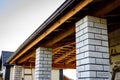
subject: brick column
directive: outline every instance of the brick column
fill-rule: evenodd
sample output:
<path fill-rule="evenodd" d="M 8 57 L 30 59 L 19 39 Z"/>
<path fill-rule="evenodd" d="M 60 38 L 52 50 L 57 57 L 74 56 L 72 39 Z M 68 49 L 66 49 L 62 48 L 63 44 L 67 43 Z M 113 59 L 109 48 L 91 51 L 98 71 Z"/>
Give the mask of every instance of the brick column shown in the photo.
<path fill-rule="evenodd" d="M 35 70 L 35 80 L 51 80 L 51 76 L 52 64 L 51 65 L 52 61 L 52 49 L 51 48 L 47 48 L 39 47 L 40 48 L 36 49 L 36 57 Z"/>
<path fill-rule="evenodd" d="M 15 65 L 13 69 L 13 80 L 21 80 L 22 78 L 22 66 L 19 66 Z"/>
<path fill-rule="evenodd" d="M 107 26 L 106 19 L 99 18 L 90 16 L 87 16 L 85 17 L 76 23 L 76 68 L 77 76 L 77 80 L 109 80 L 110 73 L 109 72 L 109 58 L 108 47 L 108 43 Z"/>

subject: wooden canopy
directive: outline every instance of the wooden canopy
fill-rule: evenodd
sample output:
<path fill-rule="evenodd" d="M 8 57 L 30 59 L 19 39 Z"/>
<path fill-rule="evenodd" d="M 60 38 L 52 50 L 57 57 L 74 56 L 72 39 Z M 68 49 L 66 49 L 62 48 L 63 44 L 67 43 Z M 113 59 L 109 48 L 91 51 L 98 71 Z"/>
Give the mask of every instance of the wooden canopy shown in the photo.
<path fill-rule="evenodd" d="M 34 67 L 35 61 L 35 52 L 36 48 L 41 47 L 51 47 L 52 49 L 52 67 L 55 68 L 76 68 L 76 60 L 75 35 L 75 23 L 82 18 L 87 15 L 90 15 L 105 18 L 108 20 L 108 31 L 110 32 L 118 28 L 120 25 L 117 24 L 119 24 L 120 24 L 120 0 L 80 0 L 67 0 L 48 18 L 28 39 L 16 50 L 16 51 L 13 56 L 10 57 L 8 61 L 8 63 L 13 64 L 23 65 L 28 66 L 33 65 Z M 114 26 L 116 27 L 113 27 Z"/>

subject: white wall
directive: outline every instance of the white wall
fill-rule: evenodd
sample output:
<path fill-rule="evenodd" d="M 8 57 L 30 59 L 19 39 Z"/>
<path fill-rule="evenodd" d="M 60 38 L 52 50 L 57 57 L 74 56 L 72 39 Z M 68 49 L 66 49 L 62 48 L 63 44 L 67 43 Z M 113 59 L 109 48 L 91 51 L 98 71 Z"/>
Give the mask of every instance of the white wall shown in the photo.
<path fill-rule="evenodd" d="M 26 80 L 28 80 L 29 77 L 29 80 L 32 80 L 32 79 L 35 80 L 35 69 L 33 67 L 32 70 L 30 68 L 23 68 L 23 70 L 22 70 L 22 77 L 26 78 Z M 51 77 L 52 79 L 51 80 L 59 80 L 59 70 L 58 69 L 54 69 L 52 70 L 52 75 L 51 75 L 52 77 Z M 13 67 L 11 67 L 11 69 L 10 69 L 10 80 L 13 80 L 13 75 L 14 73 L 13 73 Z M 31 73 L 32 75 L 31 75 L 31 79 L 30 76 L 25 76 L 25 74 L 30 74 Z M 32 73 L 31 72 L 32 72 Z M 24 80 L 25 80 L 25 79 Z"/>
<path fill-rule="evenodd" d="M 50 80 L 59 80 L 59 70 L 55 69 L 53 70 L 52 71 L 52 78 L 51 76 L 52 79 Z"/>
<path fill-rule="evenodd" d="M 13 80 L 13 67 L 11 67 L 10 70 L 10 80 Z"/>

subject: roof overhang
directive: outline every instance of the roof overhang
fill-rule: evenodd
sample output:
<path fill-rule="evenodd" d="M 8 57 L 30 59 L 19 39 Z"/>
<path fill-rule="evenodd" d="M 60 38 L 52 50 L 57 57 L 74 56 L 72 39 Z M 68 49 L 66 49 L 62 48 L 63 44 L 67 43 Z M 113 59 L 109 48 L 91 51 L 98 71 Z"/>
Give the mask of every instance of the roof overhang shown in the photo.
<path fill-rule="evenodd" d="M 35 58 L 35 49 L 40 46 L 43 47 L 49 47 L 53 48 L 53 52 L 52 55 L 53 59 L 53 63 L 52 66 L 56 68 L 75 68 L 75 59 L 76 61 L 75 54 L 75 22 L 79 20 L 86 15 L 91 15 L 106 18 L 110 18 L 111 20 L 111 17 L 108 17 L 111 13 L 115 9 L 120 7 L 120 0 L 112 0 L 108 1 L 104 0 L 66 0 L 48 19 L 27 39 L 16 51 L 13 56 L 11 56 L 7 62 L 11 64 L 18 64 L 20 65 L 28 60 L 27 65 L 29 62 L 34 64 Z M 107 23 L 112 22 L 114 21 L 110 21 Z M 70 66 L 67 66 L 68 65 Z"/>
<path fill-rule="evenodd" d="M 11 58 L 10 57 L 8 61 L 10 64 L 14 63 L 15 60 L 30 49 L 34 46 L 40 41 L 54 30 L 61 25 L 71 17 L 77 13 L 79 11 L 89 4 L 89 3 L 93 1 L 91 0 L 70 0 L 72 1 L 68 0 L 61 6 L 60 7 L 56 12 L 55 10 L 55 13 L 46 20 L 33 34 L 20 46 Z M 72 8 L 65 14 L 63 16 L 63 13 L 65 13 L 65 11 L 70 7 L 68 6 L 72 6 L 73 4 L 73 3 L 78 5 Z M 57 17 L 58 20 L 57 21 L 53 23 L 50 27 L 45 24 L 51 23 L 50 24 L 52 23 L 49 21 L 55 21 Z M 55 17 L 56 15 L 56 18 L 51 18 L 54 17 Z M 59 12 L 59 16 L 58 14 Z M 39 38 L 38 36 L 39 34 Z M 80 4 L 77 4 L 78 3 Z M 61 15 L 62 14 L 62 17 Z M 46 29 L 47 28 L 49 29 Z"/>

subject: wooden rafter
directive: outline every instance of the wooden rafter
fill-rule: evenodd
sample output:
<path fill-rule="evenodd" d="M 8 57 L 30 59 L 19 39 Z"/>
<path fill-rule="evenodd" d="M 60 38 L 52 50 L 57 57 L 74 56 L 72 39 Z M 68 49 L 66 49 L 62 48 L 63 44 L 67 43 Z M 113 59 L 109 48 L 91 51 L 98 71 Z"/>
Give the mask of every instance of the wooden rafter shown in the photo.
<path fill-rule="evenodd" d="M 52 64 L 52 68 L 65 69 L 69 68 L 70 69 L 75 69 L 76 67 L 76 65 L 74 64 Z"/>
<path fill-rule="evenodd" d="M 62 48 L 65 47 L 72 45 L 76 44 L 74 43 L 76 42 L 70 42 L 62 46 L 56 47 L 58 48 L 54 48 L 54 52 L 55 51 L 61 48 L 62 47 Z"/>
<path fill-rule="evenodd" d="M 95 9 L 95 11 L 90 14 L 92 14 L 95 16 L 102 16 L 108 13 L 119 6 L 120 6 L 120 0 L 113 0 L 111 1 L 106 2 L 108 3 L 102 4 L 99 8 L 98 7 L 96 11 Z M 94 13 L 95 14 L 93 14 L 93 13 Z"/>
<path fill-rule="evenodd" d="M 65 64 L 69 64 L 71 62 L 76 60 L 76 57 L 74 56 L 67 61 L 66 62 Z"/>
<path fill-rule="evenodd" d="M 62 49 L 64 49 L 64 47 L 67 47 L 76 43 L 74 42 L 70 43 L 69 43 L 60 47 L 58 47 L 54 49 L 53 50 L 53 51 L 52 55 L 54 55 Z"/>
<path fill-rule="evenodd" d="M 22 66 L 27 67 L 34 67 L 35 66 L 35 62 L 24 62 L 22 65 Z"/>
<path fill-rule="evenodd" d="M 60 47 L 60 48 L 54 51 L 53 51 L 52 55 L 54 55 L 62 49 L 64 48 L 62 47 Z"/>
<path fill-rule="evenodd" d="M 16 54 L 19 54 L 17 55 L 8 62 L 11 64 L 15 62 L 15 60 L 16 60 L 29 50 L 44 38 L 48 35 L 54 30 L 57 28 L 66 21 L 74 15 L 81 10 L 86 6 L 94 0 L 84 0 L 79 3 L 79 4 L 69 11 L 62 17 L 57 21 L 49 28 L 45 31 L 37 38 L 35 40 L 28 44 L 28 46 L 23 49 L 23 50 Z"/>
<path fill-rule="evenodd" d="M 23 62 L 28 60 L 30 58 L 34 56 L 35 56 L 35 50 L 33 51 L 20 59 L 18 62 L 19 64 Z"/>
<path fill-rule="evenodd" d="M 53 38 L 53 39 L 49 41 L 44 45 L 48 47 L 49 46 L 51 46 L 56 43 L 68 36 L 75 32 L 75 25 L 72 26 L 67 29 L 63 31 L 60 32 L 62 33 L 60 33 Z"/>
<path fill-rule="evenodd" d="M 73 49 L 68 52 L 67 52 L 54 61 L 53 63 L 56 63 L 63 59 L 69 55 L 75 52 L 75 48 Z"/>

